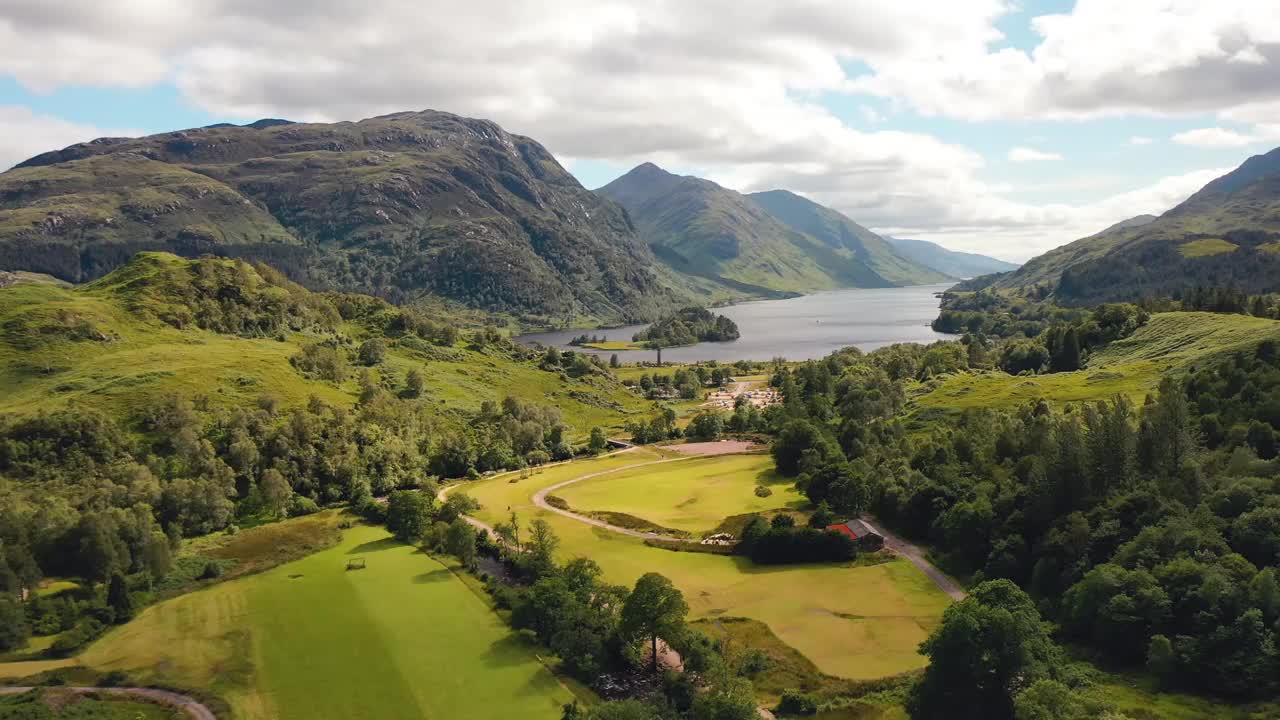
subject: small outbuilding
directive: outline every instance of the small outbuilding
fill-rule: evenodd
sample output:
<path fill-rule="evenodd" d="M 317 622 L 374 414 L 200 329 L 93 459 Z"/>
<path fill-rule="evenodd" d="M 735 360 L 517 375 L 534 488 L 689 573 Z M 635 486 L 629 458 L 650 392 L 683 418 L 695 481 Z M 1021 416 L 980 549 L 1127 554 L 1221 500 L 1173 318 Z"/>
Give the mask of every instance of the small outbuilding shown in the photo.
<path fill-rule="evenodd" d="M 858 544 L 861 549 L 870 550 L 879 550 L 883 545 L 884 541 L 883 536 L 876 532 L 874 528 L 860 519 L 853 519 L 845 522 L 829 525 L 825 529 L 842 533 Z"/>

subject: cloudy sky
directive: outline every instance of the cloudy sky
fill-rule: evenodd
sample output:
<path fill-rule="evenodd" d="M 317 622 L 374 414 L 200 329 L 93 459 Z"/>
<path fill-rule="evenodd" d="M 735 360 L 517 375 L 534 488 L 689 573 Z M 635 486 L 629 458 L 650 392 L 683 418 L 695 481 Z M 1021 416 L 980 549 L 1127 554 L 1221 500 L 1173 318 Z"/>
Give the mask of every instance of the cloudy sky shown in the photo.
<path fill-rule="evenodd" d="M 587 187 L 597 187 L 645 159 L 744 191 L 784 187 L 830 205 L 878 231 L 1019 261 L 1135 214 L 1163 211 L 1249 156 L 1280 145 L 1280 3 L 1275 0 L 780 0 L 466 0 L 310 0 L 4 0 L 0 5 L 0 166 L 8 166 L 38 152 L 103 135 L 139 134 L 271 116 L 299 120 L 351 120 L 392 111 L 431 108 L 487 118 L 545 143 Z"/>

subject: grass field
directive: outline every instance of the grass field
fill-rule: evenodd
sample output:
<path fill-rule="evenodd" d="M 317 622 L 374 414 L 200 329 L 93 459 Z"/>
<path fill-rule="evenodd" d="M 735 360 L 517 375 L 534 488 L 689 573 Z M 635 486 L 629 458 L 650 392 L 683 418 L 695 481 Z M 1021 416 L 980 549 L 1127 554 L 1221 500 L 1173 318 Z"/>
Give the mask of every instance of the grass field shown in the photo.
<path fill-rule="evenodd" d="M 582 347 L 606 351 L 621 351 L 642 350 L 649 349 L 644 344 L 631 341 L 601 341 L 603 342 L 584 343 Z"/>
<path fill-rule="evenodd" d="M 206 689 L 228 700 L 237 719 L 341 717 L 412 718 L 556 718 L 572 694 L 540 663 L 529 646 L 492 613 L 484 601 L 440 563 L 390 538 L 383 529 L 361 526 L 347 531 L 340 545 L 263 573 L 231 581 L 150 607 L 135 620 L 109 633 L 82 656 L 81 662 L 98 670 L 124 670 L 137 681 Z M 345 571 L 346 560 L 354 556 L 367 558 L 366 570 Z"/>
<path fill-rule="evenodd" d="M 825 673 L 845 678 L 860 679 L 876 678 L 921 668 L 925 660 L 915 649 L 939 621 L 950 600 L 910 563 L 900 560 L 867 567 L 824 565 L 757 567 L 744 558 L 669 551 L 645 546 L 640 540 L 593 527 L 532 506 L 531 497 L 538 489 L 578 476 L 660 458 L 654 451 L 644 449 L 557 466 L 513 484 L 510 476 L 498 476 L 467 485 L 465 491 L 484 505 L 476 515 L 487 522 L 505 521 L 511 509 L 517 511 L 524 525 L 535 517 L 544 517 L 561 537 L 561 557 L 587 556 L 599 563 L 610 581 L 631 586 L 643 572 L 658 572 L 669 577 L 684 594 L 694 618 L 741 616 L 766 624 L 782 641 L 799 651 Z M 730 464 L 738 462 L 735 456 L 722 456 L 715 461 Z"/>
<path fill-rule="evenodd" d="M 608 474 L 572 485 L 556 492 L 574 508 L 580 510 L 620 512 L 639 517 L 661 527 L 677 529 L 696 534 L 713 530 L 728 516 L 804 505 L 804 500 L 791 481 L 776 474 L 771 456 L 765 455 L 732 455 L 725 457 L 696 458 Z M 757 486 L 766 486 L 774 493 L 767 497 L 757 497 L 754 491 Z"/>
<path fill-rule="evenodd" d="M 1013 376 L 997 371 L 959 373 L 945 379 L 914 399 L 917 408 L 963 409 L 970 407 L 1011 407 L 1042 398 L 1060 402 L 1098 401 L 1123 394 L 1140 403 L 1147 394 L 1154 392 L 1162 376 L 1184 372 L 1202 362 L 1225 353 L 1251 348 L 1266 339 L 1280 340 L 1280 322 L 1250 316 L 1193 312 L 1159 313 L 1130 337 L 1111 344 L 1089 358 L 1087 367 L 1081 371 L 1033 376 Z"/>
<path fill-rule="evenodd" d="M 72 405 L 133 417 L 164 397 L 207 395 L 215 405 L 250 407 L 264 394 L 272 395 L 286 407 L 304 404 L 313 395 L 337 406 L 353 406 L 359 394 L 356 372 L 341 385 L 304 378 L 288 362 L 311 337 L 292 333 L 282 340 L 218 334 L 189 326 L 181 330 L 127 308 L 109 285 L 98 284 L 71 289 L 48 283 L 19 283 L 0 290 L 0 386 L 7 390 L 0 400 L 0 413 L 28 414 Z M 438 407 L 443 422 L 455 421 L 457 409 L 476 410 L 484 400 L 499 401 L 508 394 L 524 401 L 558 406 L 576 436 L 585 438 L 592 427 L 621 428 L 629 415 L 648 411 L 652 405 L 605 376 L 571 378 L 514 360 L 500 351 L 459 346 L 421 351 L 392 342 L 383 370 L 403 379 L 411 369 L 417 369 L 425 380 L 421 403 Z M 91 338 L 68 340 L 67 329 L 81 325 L 92 330 Z M 185 262 L 170 256 L 156 255 L 150 260 L 158 264 Z"/>
<path fill-rule="evenodd" d="M 1242 705 L 1224 703 L 1201 697 L 1178 693 L 1158 692 L 1146 682 L 1130 682 L 1117 676 L 1095 686 L 1093 692 L 1100 698 L 1113 705 L 1121 712 L 1130 717 L 1149 720 L 1270 720 L 1280 716 L 1280 705 L 1273 703 L 1258 703 Z"/>
<path fill-rule="evenodd" d="M 1208 238 L 1182 243 L 1177 248 L 1179 253 L 1184 257 L 1190 258 L 1205 257 L 1235 251 L 1239 246 L 1220 238 Z"/>

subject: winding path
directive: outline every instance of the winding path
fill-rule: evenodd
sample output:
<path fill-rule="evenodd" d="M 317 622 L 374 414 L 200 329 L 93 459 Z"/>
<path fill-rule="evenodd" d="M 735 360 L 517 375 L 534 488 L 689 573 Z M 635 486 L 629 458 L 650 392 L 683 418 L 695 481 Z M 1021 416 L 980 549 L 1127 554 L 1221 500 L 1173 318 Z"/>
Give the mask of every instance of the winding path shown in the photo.
<path fill-rule="evenodd" d="M 546 500 L 547 496 L 557 490 L 581 481 L 636 468 L 679 461 L 689 458 L 668 458 L 630 464 L 565 480 L 537 491 L 531 498 L 535 506 L 586 524 L 624 535 L 644 539 L 671 540 L 671 536 L 658 533 L 640 531 L 615 525 L 604 521 L 550 505 Z M 886 548 L 909 561 L 918 568 L 943 592 L 957 602 L 968 596 L 960 585 L 926 559 L 925 552 L 919 547 L 883 528 L 873 516 L 863 514 L 862 519 L 884 538 Z M 469 516 L 463 516 L 466 522 L 496 537 L 492 526 Z M 439 490 L 437 499 L 443 503 L 448 492 L 465 484 L 456 484 Z M 615 455 L 633 451 L 636 447 L 630 447 L 608 454 Z M 574 461 L 565 461 L 556 465 Z"/>
<path fill-rule="evenodd" d="M 139 698 L 171 706 L 184 711 L 195 720 L 217 720 L 216 715 L 206 706 L 193 697 L 161 689 L 137 687 L 114 687 L 110 688 L 57 686 L 43 689 L 54 689 L 84 695 L 91 694 L 110 695 Z M 37 688 L 31 687 L 0 687 L 0 695 L 21 694 Z"/>

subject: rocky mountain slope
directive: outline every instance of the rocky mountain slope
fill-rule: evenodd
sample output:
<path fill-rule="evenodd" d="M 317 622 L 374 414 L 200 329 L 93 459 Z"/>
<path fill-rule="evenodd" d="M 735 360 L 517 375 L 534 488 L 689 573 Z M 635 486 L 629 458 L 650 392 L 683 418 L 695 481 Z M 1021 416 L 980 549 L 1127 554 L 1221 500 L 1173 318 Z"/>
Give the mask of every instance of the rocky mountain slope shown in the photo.
<path fill-rule="evenodd" d="M 596 191 L 626 208 L 641 235 L 657 256 L 675 270 L 696 277 L 707 278 L 745 292 L 761 294 L 803 292 L 846 287 L 883 287 L 941 281 L 945 277 L 898 256 L 883 240 L 839 214 L 784 190 L 746 196 L 701 178 L 675 175 L 647 162 Z"/>
<path fill-rule="evenodd" d="M 989 285 L 999 289 L 1024 291 L 1037 287 L 1050 291 L 1059 303 L 1086 304 L 1116 300 L 1131 300 L 1150 295 L 1170 295 L 1193 286 L 1234 286 L 1251 293 L 1280 291 L 1280 148 L 1249 159 L 1237 169 L 1213 181 L 1179 205 L 1156 218 L 1141 216 L 1118 224 L 1102 232 L 1055 249 L 1028 262 L 1017 271 L 990 279 Z"/>
<path fill-rule="evenodd" d="M 980 254 L 954 251 L 929 241 L 885 237 L 899 254 L 912 260 L 921 265 L 955 278 L 970 278 L 993 273 L 1009 272 L 1018 268 L 1017 264 L 1008 262 Z"/>
<path fill-rule="evenodd" d="M 307 287 L 370 293 L 398 302 L 429 294 L 530 319 L 616 322 L 649 319 L 687 299 L 689 285 L 659 266 L 620 207 L 584 189 L 537 141 L 508 133 L 492 122 L 427 111 L 394 114 L 355 122 L 310 125 L 266 120 L 250 126 L 213 126 L 134 139 L 106 138 L 37 156 L 0 176 L 0 269 L 42 272 L 75 282 L 94 279 L 125 263 L 139 250 L 166 250 L 190 257 L 206 253 L 267 261 Z"/>

